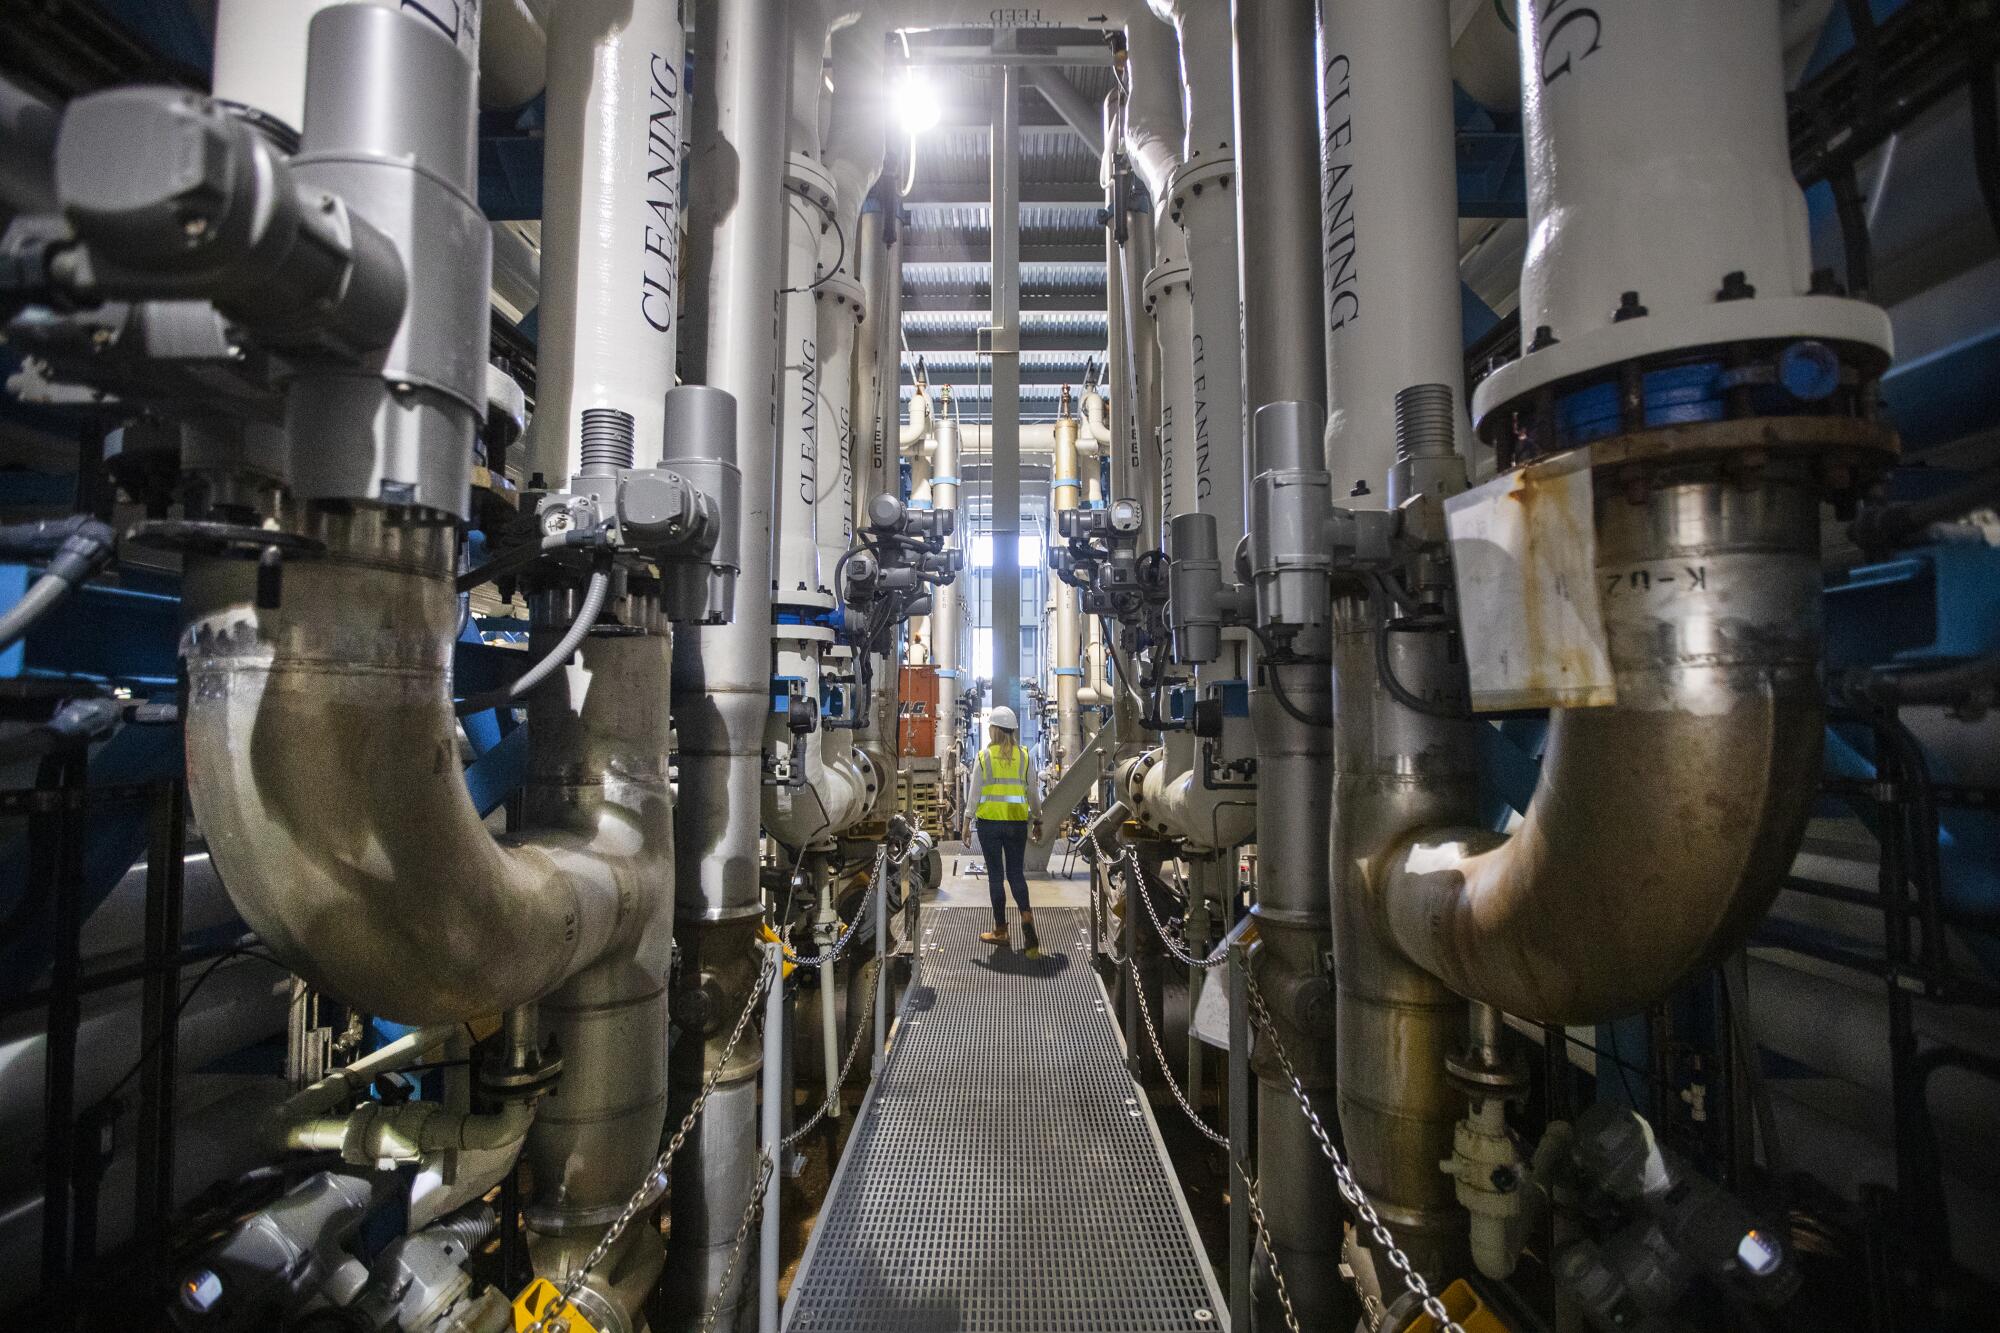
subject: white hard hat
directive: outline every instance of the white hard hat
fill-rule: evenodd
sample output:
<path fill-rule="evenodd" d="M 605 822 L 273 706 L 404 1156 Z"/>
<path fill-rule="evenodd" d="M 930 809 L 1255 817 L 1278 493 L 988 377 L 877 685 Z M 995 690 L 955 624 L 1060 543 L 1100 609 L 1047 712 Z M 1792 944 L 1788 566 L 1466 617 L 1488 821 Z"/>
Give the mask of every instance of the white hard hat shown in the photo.
<path fill-rule="evenodd" d="M 989 725 L 1012 732 L 1017 732 L 1019 728 L 1018 720 L 1015 713 L 1010 707 L 1000 706 L 993 709 L 989 716 Z"/>

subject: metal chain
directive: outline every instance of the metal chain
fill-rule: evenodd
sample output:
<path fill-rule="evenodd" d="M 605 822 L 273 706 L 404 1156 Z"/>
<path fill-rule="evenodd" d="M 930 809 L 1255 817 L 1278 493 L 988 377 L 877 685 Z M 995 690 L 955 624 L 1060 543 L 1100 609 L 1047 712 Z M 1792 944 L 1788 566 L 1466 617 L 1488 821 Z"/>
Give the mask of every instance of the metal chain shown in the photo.
<path fill-rule="evenodd" d="M 720 1314 L 723 1299 L 729 1291 L 730 1282 L 744 1249 L 749 1234 L 761 1216 L 770 1179 L 775 1169 L 773 1155 L 767 1151 L 760 1155 L 758 1173 L 754 1183 L 750 1202 L 739 1222 L 728 1261 L 720 1277 L 713 1297 L 699 1324 L 699 1333 L 712 1333 Z"/>
<path fill-rule="evenodd" d="M 1228 942 L 1220 943 L 1215 951 L 1205 959 L 1195 957 L 1187 951 L 1184 940 L 1176 934 L 1168 932 L 1157 911 L 1145 884 L 1145 875 L 1135 852 L 1128 848 L 1112 864 L 1125 866 L 1128 879 L 1167 951 L 1184 965 L 1205 970 L 1220 967 L 1227 961 Z M 1092 846 L 1101 861 L 1105 855 L 1093 834 Z"/>
<path fill-rule="evenodd" d="M 1089 855 L 1093 866 L 1093 872 L 1090 878 L 1091 910 L 1095 919 L 1103 923 L 1105 934 L 1100 940 L 1100 950 L 1113 968 L 1122 968 L 1126 961 L 1112 944 L 1109 929 L 1110 921 L 1106 905 L 1105 884 L 1100 882 L 1100 873 L 1108 884 L 1109 870 L 1104 864 L 1106 859 L 1094 830 L 1087 826 L 1085 836 L 1091 850 Z"/>
<path fill-rule="evenodd" d="M 1226 962 L 1228 946 L 1226 941 L 1218 945 L 1215 951 L 1206 958 L 1197 958 L 1186 950 L 1184 939 L 1168 933 L 1156 909 L 1145 883 L 1145 877 L 1135 854 L 1128 851 L 1126 859 L 1128 864 L 1128 877 L 1135 885 L 1137 894 L 1163 944 L 1171 955 L 1185 965 L 1204 970 L 1218 968 Z"/>
<path fill-rule="evenodd" d="M 614 1221 L 580 1265 L 561 1285 L 558 1296 L 525 1333 L 544 1333 L 549 1319 L 570 1308 L 594 1269 L 601 1264 L 637 1215 L 670 1192 L 671 1166 L 699 1118 L 777 971 L 776 965 L 767 959 L 759 972 L 746 1003 L 720 1055 L 675 1134 Z"/>
<path fill-rule="evenodd" d="M 856 910 L 855 925 L 840 934 L 831 948 L 823 954 L 810 957 L 795 956 L 790 960 L 798 967 L 816 968 L 831 965 L 840 959 L 858 932 L 858 927 L 875 894 L 882 891 L 884 866 L 889 855 L 884 845 L 878 852 L 875 868 L 871 875 L 870 887 Z"/>
<path fill-rule="evenodd" d="M 1210 1141 L 1226 1149 L 1230 1143 L 1229 1137 L 1218 1132 L 1206 1123 L 1191 1104 L 1172 1075 L 1140 981 L 1135 967 L 1128 963 L 1126 970 L 1129 982 L 1133 989 L 1148 1038 L 1163 1077 L 1175 1100 L 1196 1128 Z"/>
<path fill-rule="evenodd" d="M 1266 1254 L 1285 1322 L 1291 1333 L 1300 1333 L 1300 1327 L 1267 1225 L 1256 1183 L 1241 1163 L 1236 1163 L 1237 1174 L 1242 1183 L 1250 1214 L 1260 1243 Z"/>
<path fill-rule="evenodd" d="M 838 1082 L 831 1088 L 813 1116 L 790 1135 L 781 1140 L 781 1147 L 789 1148 L 803 1140 L 833 1108 L 853 1069 L 865 1039 L 872 1034 L 871 1021 L 875 1005 L 876 991 L 873 978 L 881 965 L 879 960 L 872 960 L 862 968 L 862 976 L 868 979 L 864 1009 L 856 1026 L 855 1035 L 840 1071 Z"/>
<path fill-rule="evenodd" d="M 1439 1333 L 1465 1333 L 1408 1260 L 1333 1143 L 1281 1041 L 1274 1022 L 1253 973 L 1246 972 L 1247 991 L 1254 1018 L 1262 1028 L 1321 1149 L 1333 1167 L 1340 1193 L 1351 1205 L 1377 1247 L 1399 1273 L 1407 1290 L 1418 1297 Z"/>

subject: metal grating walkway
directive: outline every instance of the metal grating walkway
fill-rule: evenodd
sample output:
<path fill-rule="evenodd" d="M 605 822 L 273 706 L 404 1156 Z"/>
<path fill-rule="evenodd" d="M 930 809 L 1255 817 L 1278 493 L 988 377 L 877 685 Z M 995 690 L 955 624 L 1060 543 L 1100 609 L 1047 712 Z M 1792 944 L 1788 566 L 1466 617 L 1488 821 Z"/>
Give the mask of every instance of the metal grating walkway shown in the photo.
<path fill-rule="evenodd" d="M 989 918 L 983 908 L 949 908 L 926 913 L 919 984 L 905 997 L 888 1066 L 869 1094 L 808 1245 L 784 1312 L 788 1333 L 1211 1333 L 1226 1325 L 1226 1313 L 1148 1107 L 1127 1076 L 1122 1043 L 1100 983 L 1088 965 L 1087 917 L 1076 909 L 1038 909 L 1045 959 L 992 949 L 975 938 Z"/>

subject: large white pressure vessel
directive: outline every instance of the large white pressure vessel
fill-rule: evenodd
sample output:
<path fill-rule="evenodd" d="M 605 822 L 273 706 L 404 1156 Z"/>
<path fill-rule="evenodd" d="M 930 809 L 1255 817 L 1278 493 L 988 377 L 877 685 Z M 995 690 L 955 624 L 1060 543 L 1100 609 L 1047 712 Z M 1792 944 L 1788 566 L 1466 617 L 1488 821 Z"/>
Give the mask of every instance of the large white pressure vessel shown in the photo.
<path fill-rule="evenodd" d="M 1808 337 L 1889 350 L 1887 314 L 1875 306 L 1812 291 L 1807 213 L 1789 161 L 1779 0 L 1679 0 L 1672 4 L 1569 0 L 1529 0 L 1521 6 L 1522 88 L 1528 163 L 1530 244 L 1522 275 L 1521 319 L 1526 355 L 1488 378 L 1476 395 L 1475 416 L 1579 373 L 1675 350 L 1730 342 Z"/>

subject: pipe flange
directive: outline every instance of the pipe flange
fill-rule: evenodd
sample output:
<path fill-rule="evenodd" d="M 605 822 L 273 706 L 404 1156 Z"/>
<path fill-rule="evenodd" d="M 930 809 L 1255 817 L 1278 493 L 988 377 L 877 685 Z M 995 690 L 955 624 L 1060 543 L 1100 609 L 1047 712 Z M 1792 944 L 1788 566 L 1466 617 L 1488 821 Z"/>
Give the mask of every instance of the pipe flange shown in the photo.
<path fill-rule="evenodd" d="M 848 310 L 858 325 L 866 321 L 865 292 L 861 285 L 843 269 L 817 280 L 813 292 L 815 302 Z"/>
<path fill-rule="evenodd" d="M 1192 268 L 1184 259 L 1170 259 L 1157 264 L 1146 276 L 1143 289 L 1143 304 L 1148 315 L 1154 315 L 1160 300 L 1178 290 L 1183 292 L 1189 287 Z"/>
<path fill-rule="evenodd" d="M 1846 484 L 1870 480 L 1894 465 L 1901 452 L 1900 440 L 1894 429 L 1876 422 L 1844 417 L 1779 416 L 1667 427 L 1622 435 L 1590 445 L 1593 468 L 1599 470 L 1705 461 L 1755 463 L 1757 455 L 1812 458 L 1828 471 L 1846 470 Z M 1831 489 L 1835 478 L 1826 478 Z"/>
<path fill-rule="evenodd" d="M 531 1065 L 521 1068 L 502 1067 L 494 1069 L 482 1069 L 478 1078 L 480 1089 L 490 1099 L 502 1102 L 532 1101 L 551 1091 L 561 1078 L 564 1063 L 561 1057 L 538 1052 L 536 1061 Z"/>
<path fill-rule="evenodd" d="M 1474 1100 L 1494 1098 L 1516 1102 L 1527 1097 L 1532 1085 L 1525 1060 L 1517 1052 L 1503 1054 L 1496 1063 L 1488 1063 L 1475 1051 L 1468 1049 L 1448 1055 L 1445 1061 L 1447 1077 L 1456 1088 Z"/>
<path fill-rule="evenodd" d="M 122 539 L 126 544 L 181 553 L 259 559 L 274 551 L 287 560 L 324 555 L 328 544 L 317 537 L 254 525 L 179 519 L 144 520 L 130 528 Z"/>
<path fill-rule="evenodd" d="M 1232 153 L 1194 158 L 1178 168 L 1169 178 L 1167 189 L 1170 205 L 1170 217 L 1179 224 L 1185 209 L 1190 202 L 1212 190 L 1226 193 L 1234 188 L 1236 176 L 1236 161 Z"/>
<path fill-rule="evenodd" d="M 788 156 L 786 162 L 785 188 L 788 193 L 798 196 L 822 212 L 827 222 L 831 221 L 835 211 L 837 188 L 829 172 L 816 160 L 807 154 L 796 153 Z"/>

